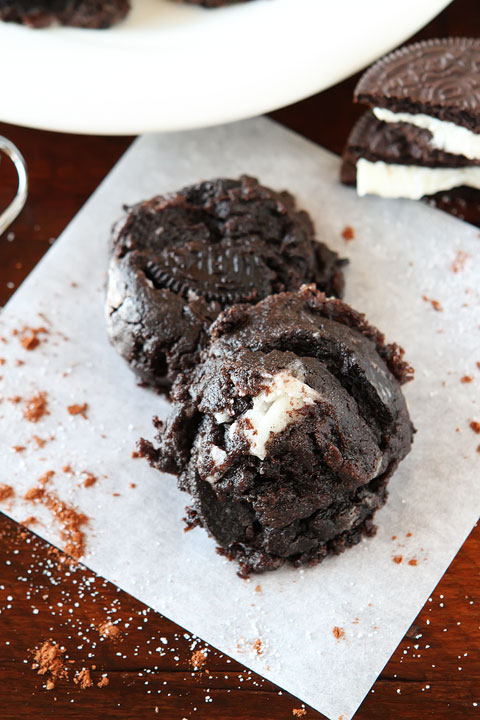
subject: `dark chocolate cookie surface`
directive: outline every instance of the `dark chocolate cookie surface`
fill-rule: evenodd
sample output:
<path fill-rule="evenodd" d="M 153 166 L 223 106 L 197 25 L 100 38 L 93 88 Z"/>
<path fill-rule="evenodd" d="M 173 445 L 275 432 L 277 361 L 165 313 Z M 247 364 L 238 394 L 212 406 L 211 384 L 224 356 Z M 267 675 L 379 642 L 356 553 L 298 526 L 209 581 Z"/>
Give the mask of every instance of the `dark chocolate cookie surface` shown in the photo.
<path fill-rule="evenodd" d="M 421 41 L 398 49 L 376 62 L 361 78 L 355 90 L 355 100 L 376 107 L 386 107 L 394 112 L 425 113 L 441 120 L 450 121 L 476 132 L 480 132 L 480 40 L 467 38 L 448 38 Z"/>
<path fill-rule="evenodd" d="M 242 573 L 275 569 L 288 561 L 294 565 L 315 564 L 331 553 L 338 553 L 375 531 L 372 519 L 376 510 L 385 502 L 387 481 L 410 449 L 413 431 L 400 384 L 411 378 L 411 369 L 403 360 L 403 351 L 395 345 L 386 345 L 382 334 L 366 322 L 364 317 L 337 299 L 328 299 L 311 285 L 297 292 L 274 295 L 253 306 L 244 305 L 227 308 L 210 329 L 211 342 L 202 355 L 202 361 L 188 375 L 180 376 L 172 388 L 173 409 L 164 427 L 159 423 L 158 447 L 142 440 L 141 451 L 156 468 L 179 475 L 179 487 L 192 495 L 191 522 L 202 526 L 215 538 L 223 553 L 239 562 Z"/>
<path fill-rule="evenodd" d="M 165 196 L 158 196 L 132 207 L 114 232 L 107 293 L 106 312 L 109 337 L 117 350 L 144 380 L 157 384 L 172 381 L 178 373 L 192 365 L 204 340 L 206 330 L 223 308 L 239 302 L 254 303 L 270 294 L 299 288 L 303 282 L 313 282 L 328 294 L 340 296 L 343 289 L 342 260 L 323 244 L 315 241 L 313 225 L 307 213 L 297 210 L 291 194 L 278 193 L 260 185 L 254 178 L 244 176 L 237 180 L 223 179 L 204 182 Z"/>
<path fill-rule="evenodd" d="M 121 21 L 130 10 L 130 0 L 0 0 L 0 20 L 19 23 L 32 27 L 41 28 L 57 22 L 64 25 L 96 29 L 104 29 Z"/>

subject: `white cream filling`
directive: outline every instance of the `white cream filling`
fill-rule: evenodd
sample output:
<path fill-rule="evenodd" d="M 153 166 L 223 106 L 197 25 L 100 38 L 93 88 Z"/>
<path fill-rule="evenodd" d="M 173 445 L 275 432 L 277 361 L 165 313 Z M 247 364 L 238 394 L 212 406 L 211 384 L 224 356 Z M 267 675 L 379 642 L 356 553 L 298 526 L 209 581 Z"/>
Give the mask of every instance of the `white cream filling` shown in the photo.
<path fill-rule="evenodd" d="M 268 386 L 253 399 L 253 406 L 236 420 L 229 429 L 229 434 L 232 438 L 237 432 L 242 434 L 247 440 L 250 446 L 250 454 L 262 460 L 266 457 L 266 445 L 272 434 L 278 434 L 299 417 L 301 411 L 304 407 L 313 405 L 319 398 L 319 393 L 297 378 L 289 374 L 285 369 L 272 376 Z"/>
<path fill-rule="evenodd" d="M 424 114 L 395 113 L 385 108 L 374 108 L 373 112 L 379 120 L 389 123 L 405 122 L 430 131 L 432 135 L 430 142 L 432 147 L 457 155 L 462 155 L 473 160 L 480 160 L 480 134 L 475 133 L 464 127 L 449 121 L 443 121 Z"/>
<path fill-rule="evenodd" d="M 226 463 L 227 459 L 227 453 L 221 448 L 213 444 L 209 450 L 209 454 L 211 459 L 213 463 L 213 466 L 210 474 L 204 479 L 211 484 L 221 478 L 224 472 L 223 467 Z"/>
<path fill-rule="evenodd" d="M 440 191 L 445 191 L 463 185 L 480 189 L 480 167 L 473 166 L 458 168 L 431 168 L 412 165 L 387 164 L 382 161 L 372 162 L 361 157 L 357 162 L 356 174 L 357 191 L 360 196 L 374 194 L 386 198 L 403 198 L 418 199 L 425 195 L 430 195 Z"/>

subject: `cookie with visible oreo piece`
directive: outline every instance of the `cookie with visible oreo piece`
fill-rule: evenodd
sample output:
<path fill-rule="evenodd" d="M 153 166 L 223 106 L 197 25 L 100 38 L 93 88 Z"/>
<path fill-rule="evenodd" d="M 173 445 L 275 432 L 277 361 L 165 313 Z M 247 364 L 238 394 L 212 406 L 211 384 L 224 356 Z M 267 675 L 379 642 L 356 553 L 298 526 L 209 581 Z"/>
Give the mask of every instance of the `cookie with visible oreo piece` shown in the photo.
<path fill-rule="evenodd" d="M 95 29 L 105 29 L 121 21 L 126 15 L 130 8 L 130 0 L 0 0 L 0 21 L 13 22 L 37 28 L 46 27 L 54 23 L 71 26 Z"/>
<path fill-rule="evenodd" d="M 157 446 L 142 439 L 139 449 L 155 468 L 178 476 L 179 488 L 191 494 L 194 505 L 189 510 L 189 523 L 202 525 L 216 541 L 223 553 L 239 562 L 241 575 L 275 569 L 288 562 L 296 566 L 316 564 L 330 553 L 339 553 L 374 532 L 373 515 L 386 501 L 388 480 L 412 446 L 413 429 L 400 385 L 412 378 L 412 369 L 403 361 L 403 351 L 397 345 L 386 345 L 382 334 L 366 322 L 365 317 L 338 299 L 327 298 L 312 286 L 304 286 L 298 291 L 270 296 L 256 305 L 236 305 L 224 311 L 209 330 L 210 342 L 194 370 L 177 378 L 171 393 L 173 408 L 165 424 L 155 421 L 158 431 Z"/>
<path fill-rule="evenodd" d="M 260 185 L 255 178 L 243 176 L 239 179 L 218 179 L 201 183 L 168 195 L 155 197 L 132 207 L 114 230 L 106 300 L 106 315 L 109 338 L 116 349 L 144 381 L 158 385 L 171 383 L 178 373 L 191 367 L 204 343 L 208 327 L 224 308 L 236 303 L 254 303 L 270 294 L 299 288 L 303 282 L 313 283 L 330 295 L 341 296 L 343 289 L 343 261 L 323 244 L 316 241 L 312 223 L 306 212 L 297 210 L 292 195 L 276 192 Z"/>

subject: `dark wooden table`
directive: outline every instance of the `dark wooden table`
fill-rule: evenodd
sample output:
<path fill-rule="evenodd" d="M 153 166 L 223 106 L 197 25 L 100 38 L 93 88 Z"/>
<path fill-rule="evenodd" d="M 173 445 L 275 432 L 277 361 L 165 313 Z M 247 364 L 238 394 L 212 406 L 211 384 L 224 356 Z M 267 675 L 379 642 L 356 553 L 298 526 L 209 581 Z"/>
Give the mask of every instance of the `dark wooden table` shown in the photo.
<path fill-rule="evenodd" d="M 260 718 L 322 717 L 292 697 L 206 645 L 184 636 L 184 630 L 63 555 L 0 513 L 0 717 L 6 720 L 25 718 L 140 718 L 160 716 L 166 720 L 198 718 L 248 720 Z M 431 717 L 442 719 L 480 717 L 480 585 L 479 581 L 480 529 L 475 528 L 364 701 L 356 716 L 358 720 Z M 26 157 L 31 184 L 27 205 L 8 236 L 0 238 L 0 304 L 5 303 L 131 142 L 132 138 L 76 136 L 38 131 L 0 124 L 0 132 L 16 143 Z M 275 119 L 338 153 L 360 109 L 350 103 L 356 78 L 352 78 L 319 95 L 271 114 Z M 421 38 L 451 35 L 480 36 L 480 9 L 477 0 L 457 0 L 417 36 Z M 44 690 L 45 680 L 32 669 L 32 650 L 50 637 L 65 649 L 70 678 L 59 679 L 52 690 Z M 7 162 L 0 164 L 0 208 L 7 203 L 16 181 Z M 82 667 L 89 667 L 94 685 L 83 689 L 72 680 Z M 120 638 L 102 636 L 102 623 L 119 620 Z M 195 665 L 196 656 L 191 656 L 201 648 L 207 658 L 201 668 Z M 108 687 L 96 687 L 105 672 L 109 681 Z M 160 646 L 166 651 L 162 657 L 154 650 Z"/>

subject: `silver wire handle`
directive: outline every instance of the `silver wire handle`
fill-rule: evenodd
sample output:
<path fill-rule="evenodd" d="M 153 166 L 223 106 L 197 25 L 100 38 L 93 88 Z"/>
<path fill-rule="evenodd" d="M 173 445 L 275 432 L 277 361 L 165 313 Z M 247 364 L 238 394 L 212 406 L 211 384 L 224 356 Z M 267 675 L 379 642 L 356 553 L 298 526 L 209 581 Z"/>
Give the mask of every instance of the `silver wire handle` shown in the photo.
<path fill-rule="evenodd" d="M 28 179 L 25 160 L 16 146 L 11 141 L 0 135 L 0 151 L 6 154 L 10 159 L 16 168 L 18 179 L 18 187 L 15 197 L 8 207 L 0 214 L 0 237 L 12 223 L 17 218 L 24 206 L 28 195 Z"/>

